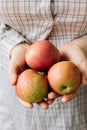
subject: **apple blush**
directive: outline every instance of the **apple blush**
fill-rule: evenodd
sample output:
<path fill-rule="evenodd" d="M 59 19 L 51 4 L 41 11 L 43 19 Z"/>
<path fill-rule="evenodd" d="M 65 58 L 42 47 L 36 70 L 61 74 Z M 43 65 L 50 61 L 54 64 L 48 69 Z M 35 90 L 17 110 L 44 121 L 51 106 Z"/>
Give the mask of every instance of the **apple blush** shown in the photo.
<path fill-rule="evenodd" d="M 43 41 L 38 41 L 31 45 L 27 51 L 25 57 L 26 62 L 30 68 L 31 68 L 40 72 L 48 71 L 51 66 L 56 63 L 60 60 L 60 53 L 59 51 L 50 41 L 46 40 L 41 40 Z"/>
<path fill-rule="evenodd" d="M 72 93 L 76 91 L 80 84 L 81 79 L 81 75 L 79 70 L 76 65 L 69 61 L 63 61 L 59 62 L 55 64 L 49 69 L 48 74 L 48 80 L 51 88 L 57 93 L 61 95 L 71 94 Z"/>
<path fill-rule="evenodd" d="M 46 97 L 48 93 L 49 87 L 47 79 L 40 74 L 36 72 L 37 71 L 30 69 L 28 69 L 24 71 L 19 75 L 16 87 L 15 86 L 17 96 L 21 99 L 26 102 L 33 103 L 37 103 L 41 101 Z"/>

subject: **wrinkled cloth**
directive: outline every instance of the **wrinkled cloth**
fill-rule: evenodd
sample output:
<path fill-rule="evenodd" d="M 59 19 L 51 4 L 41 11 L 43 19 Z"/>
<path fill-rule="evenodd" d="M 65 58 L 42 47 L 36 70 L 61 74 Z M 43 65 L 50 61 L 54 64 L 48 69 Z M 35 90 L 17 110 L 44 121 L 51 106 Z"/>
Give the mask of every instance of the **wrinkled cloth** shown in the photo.
<path fill-rule="evenodd" d="M 77 38 L 87 34 L 87 0 L 52 0 L 18 0 L 20 1 L 14 0 L 2 0 L 4 1 L 0 1 L 0 23 L 1 21 L 0 28 L 0 130 L 56 130 L 86 130 L 87 128 L 87 87 L 80 86 L 80 92 L 76 98 L 71 101 L 67 103 L 63 103 L 61 102 L 61 98 L 56 99 L 54 103 L 50 106 L 48 110 L 42 110 L 37 104 L 33 104 L 36 106 L 32 109 L 24 108 L 20 103 L 15 93 L 15 87 L 11 87 L 9 81 L 8 76 L 9 56 L 12 49 L 14 47 L 18 44 L 25 40 L 26 40 L 33 44 L 36 41 L 46 39 L 50 40 L 56 47 L 60 49 L 63 45 Z"/>

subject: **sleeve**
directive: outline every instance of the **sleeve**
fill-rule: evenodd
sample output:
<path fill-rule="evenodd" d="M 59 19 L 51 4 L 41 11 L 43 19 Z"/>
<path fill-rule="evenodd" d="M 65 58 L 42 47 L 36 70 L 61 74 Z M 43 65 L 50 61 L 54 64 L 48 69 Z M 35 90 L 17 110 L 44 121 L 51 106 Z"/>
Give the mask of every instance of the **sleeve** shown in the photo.
<path fill-rule="evenodd" d="M 10 55 L 10 53 L 13 47 L 14 47 L 18 44 L 20 44 L 20 43 L 25 41 L 28 42 L 24 37 L 24 36 L 19 33 L 12 28 L 7 25 L 3 24 L 0 24 L 0 49 L 2 49 L 3 48 L 6 54 L 9 55 Z"/>
<path fill-rule="evenodd" d="M 87 36 L 87 33 L 85 33 L 81 36 Z"/>
<path fill-rule="evenodd" d="M 5 71 L 6 71 L 7 73 L 10 60 L 10 57 L 11 51 L 15 46 L 19 44 L 27 42 L 25 43 L 30 44 L 32 43 L 28 40 L 21 34 L 11 27 L 5 24 L 1 23 L 0 24 L 0 70 Z"/>

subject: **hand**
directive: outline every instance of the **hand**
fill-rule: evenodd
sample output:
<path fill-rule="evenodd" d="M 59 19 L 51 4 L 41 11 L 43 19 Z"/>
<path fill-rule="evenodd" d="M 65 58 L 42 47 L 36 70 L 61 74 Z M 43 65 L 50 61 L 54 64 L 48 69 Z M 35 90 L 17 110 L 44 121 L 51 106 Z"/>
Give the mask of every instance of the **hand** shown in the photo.
<path fill-rule="evenodd" d="M 84 37 L 79 38 L 74 40 L 71 42 L 64 45 L 60 50 L 61 56 L 61 60 L 63 61 L 67 60 L 72 62 L 77 66 L 80 71 L 82 76 L 81 79 L 82 77 L 81 82 L 81 84 L 85 86 L 86 84 L 87 86 L 87 37 L 84 36 Z M 74 92 L 74 93 L 62 96 L 63 95 L 58 95 L 58 94 L 54 92 L 50 92 L 48 95 L 48 99 L 49 99 L 51 100 L 52 98 L 52 104 L 55 100 L 55 99 L 61 96 L 62 98 L 62 102 L 66 102 L 70 101 L 76 97 L 79 91 L 79 89 Z"/>
<path fill-rule="evenodd" d="M 25 54 L 27 50 L 29 47 L 29 45 L 25 43 L 26 44 L 20 44 L 15 47 L 12 51 L 11 53 L 11 57 L 9 69 L 9 77 L 11 85 L 14 86 L 16 85 L 19 74 L 29 66 L 26 65 L 25 58 Z M 49 95 L 46 100 L 44 100 L 37 104 L 39 105 L 39 106 L 46 110 L 47 108 L 48 110 L 49 105 L 50 105 L 54 102 L 55 98 L 57 98 L 59 95 L 55 93 L 52 92 L 47 95 Z M 20 101 L 23 105 L 24 106 L 29 108 L 33 108 L 34 105 L 31 103 L 24 102 L 23 100 L 19 99 Z M 53 98 L 48 98 L 51 97 Z"/>
<path fill-rule="evenodd" d="M 68 60 L 72 62 L 77 66 L 80 71 L 82 75 L 81 84 L 83 85 L 87 85 L 87 36 L 83 36 L 85 37 L 82 37 L 72 41 L 73 42 L 64 45 L 61 49 L 61 60 Z"/>
<path fill-rule="evenodd" d="M 8 70 L 10 82 L 12 86 L 15 85 L 16 85 L 18 77 L 21 72 L 27 68 L 27 65 L 25 61 L 25 55 L 26 51 L 29 47 L 30 46 L 26 43 L 22 43 L 24 44 L 20 44 L 15 47 L 14 48 L 11 53 L 11 57 L 10 61 L 9 72 Z"/>
<path fill-rule="evenodd" d="M 82 37 L 72 41 L 71 43 L 68 43 L 63 46 L 60 51 L 61 51 L 61 60 L 68 60 L 72 62 L 77 66 L 80 71 L 82 76 L 81 79 L 81 84 L 85 86 L 86 84 L 87 86 L 87 36 L 83 36 L 85 37 Z M 68 95 L 64 95 L 62 99 L 63 102 L 66 102 L 71 100 L 77 96 L 79 90 L 78 89 L 75 93 Z"/>

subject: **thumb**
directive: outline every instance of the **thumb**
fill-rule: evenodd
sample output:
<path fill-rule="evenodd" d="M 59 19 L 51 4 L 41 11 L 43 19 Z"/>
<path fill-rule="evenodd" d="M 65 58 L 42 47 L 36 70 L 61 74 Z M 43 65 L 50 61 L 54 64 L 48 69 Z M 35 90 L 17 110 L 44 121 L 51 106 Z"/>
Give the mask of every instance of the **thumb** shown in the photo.
<path fill-rule="evenodd" d="M 16 85 L 17 79 L 18 78 L 17 65 L 16 64 L 11 62 L 9 67 L 8 74 L 10 82 L 10 83 L 12 86 Z"/>

